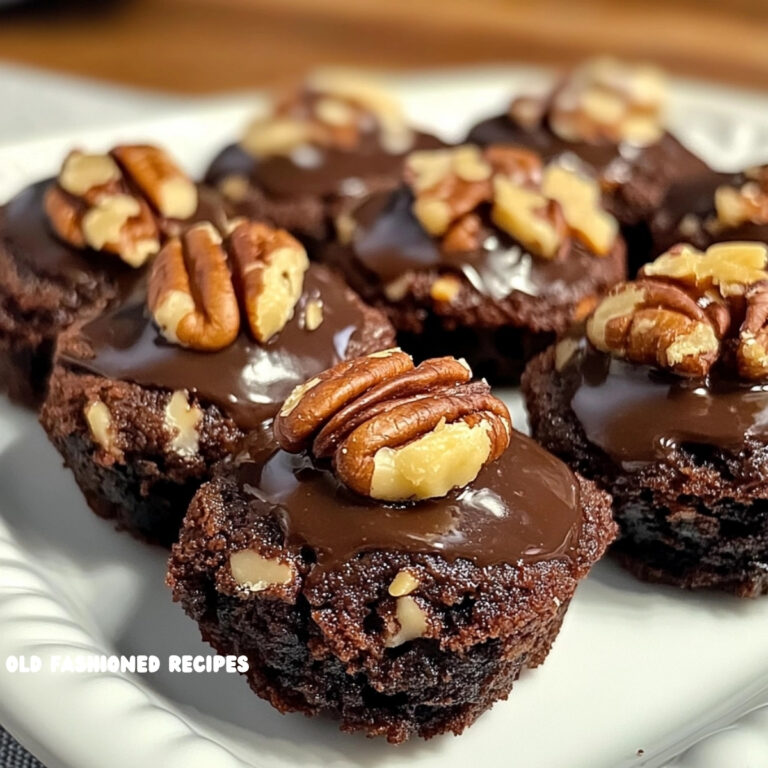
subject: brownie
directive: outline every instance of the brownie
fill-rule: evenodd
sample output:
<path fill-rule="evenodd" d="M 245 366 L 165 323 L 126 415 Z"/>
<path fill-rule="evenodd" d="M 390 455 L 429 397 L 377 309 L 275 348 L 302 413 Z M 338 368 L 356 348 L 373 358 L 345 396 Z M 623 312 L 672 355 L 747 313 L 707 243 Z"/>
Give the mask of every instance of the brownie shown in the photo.
<path fill-rule="evenodd" d="M 602 188 L 606 206 L 620 221 L 628 246 L 632 273 L 649 259 L 649 237 L 646 221 L 658 208 L 671 185 L 678 183 L 694 184 L 711 173 L 708 165 L 663 128 L 665 84 L 660 73 L 646 66 L 634 66 L 607 59 L 596 59 L 585 63 L 560 80 L 549 94 L 538 97 L 523 96 L 513 100 L 507 112 L 481 121 L 470 130 L 467 140 L 482 145 L 506 143 L 533 149 L 546 159 L 571 156 L 594 172 Z"/>
<path fill-rule="evenodd" d="M 479 374 L 496 383 L 517 381 L 524 362 L 591 309 L 598 296 L 626 276 L 625 249 L 614 219 L 599 206 L 599 191 L 590 179 L 559 164 L 544 165 L 534 152 L 507 147 L 478 148 L 467 145 L 456 149 L 414 152 L 406 162 L 406 180 L 395 191 L 375 194 L 337 219 L 338 239 L 318 251 L 318 258 L 343 272 L 349 283 L 369 302 L 385 310 L 399 332 L 402 345 L 421 359 L 439 353 L 465 357 Z M 474 180 L 466 181 L 459 174 L 469 174 Z M 430 219 L 436 209 L 441 220 Z"/>
<path fill-rule="evenodd" d="M 736 173 L 723 173 L 712 171 L 704 177 L 680 182 L 671 186 L 661 204 L 650 219 L 649 224 L 653 255 L 662 254 L 678 242 L 687 242 L 702 250 L 715 242 L 734 241 L 751 241 L 768 242 L 768 166 L 760 166 Z"/>
<path fill-rule="evenodd" d="M 84 241 L 80 228 L 87 205 L 61 187 L 57 179 L 48 179 L 27 187 L 0 208 L 0 389 L 17 402 L 36 407 L 42 402 L 50 372 L 52 352 L 59 334 L 76 323 L 97 314 L 121 294 L 132 290 L 139 264 L 128 264 L 115 250 L 115 244 L 105 243 L 98 248 Z M 175 232 L 183 222 L 165 216 L 144 200 L 145 193 L 139 184 L 123 187 L 131 179 L 129 166 L 115 162 L 111 155 L 84 155 L 76 151 L 68 156 L 62 167 L 62 175 L 76 175 L 77 158 L 106 162 L 116 176 L 107 183 L 89 192 L 91 201 L 104 200 L 118 193 L 141 201 L 142 215 L 150 218 L 149 224 L 143 221 L 145 243 L 151 239 L 159 249 L 161 233 Z M 152 156 L 162 155 L 168 177 L 173 177 L 187 192 L 194 187 L 160 149 L 138 146 L 118 147 L 113 152 L 133 151 Z M 218 193 L 200 186 L 198 190 L 198 209 L 191 218 L 216 218 L 221 205 Z M 57 231 L 58 220 L 63 221 L 64 229 Z M 140 220 L 137 216 L 128 221 L 132 225 Z M 54 221 L 52 217 L 57 210 L 62 214 Z M 73 232 L 64 231 L 71 221 Z"/>
<path fill-rule="evenodd" d="M 725 243 L 703 254 L 688 247 L 649 264 L 639 281 L 617 288 L 587 323 L 587 337 L 568 337 L 530 362 L 522 382 L 533 436 L 555 455 L 611 493 L 620 534 L 612 551 L 630 570 L 643 579 L 692 588 L 718 588 L 745 597 L 768 593 L 768 435 L 766 431 L 768 358 L 756 308 L 765 301 L 767 247 L 761 245 Z"/>
<path fill-rule="evenodd" d="M 58 334 L 77 320 L 101 309 L 115 296 L 117 282 L 130 277 L 131 268 L 117 260 L 105 259 L 96 253 L 84 253 L 59 241 L 51 231 L 43 208 L 43 195 L 50 182 L 44 181 L 25 189 L 0 209 L 0 368 L 2 389 L 16 401 L 32 406 L 39 404 L 44 394 L 51 364 L 52 349 Z"/>
<path fill-rule="evenodd" d="M 223 149 L 212 162 L 206 174 L 207 181 L 221 190 L 236 213 L 271 222 L 301 238 L 308 247 L 327 238 L 332 219 L 346 203 L 374 191 L 392 188 L 398 183 L 405 154 L 413 148 L 429 148 L 443 145 L 436 137 L 410 128 L 396 99 L 374 82 L 349 73 L 326 73 L 309 78 L 303 88 L 276 102 L 269 114 L 253 122 L 240 141 Z"/>
<path fill-rule="evenodd" d="M 131 294 L 94 319 L 60 336 L 49 392 L 41 413 L 42 424 L 69 466 L 92 509 L 140 538 L 166 545 L 175 540 L 186 505 L 215 462 L 235 450 L 247 432 L 257 430 L 270 420 L 294 384 L 345 358 L 393 345 L 394 334 L 384 315 L 368 307 L 335 276 L 322 266 L 313 266 L 300 278 L 283 327 L 267 340 L 259 341 L 237 317 L 231 341 L 215 349 L 194 348 L 168 339 L 149 305 L 155 279 L 164 275 L 166 257 L 182 241 L 172 240 L 156 259 L 148 278 L 138 282 Z M 184 242 L 201 233 L 213 238 L 213 231 L 204 224 L 187 231 Z M 211 267 L 190 262 L 193 275 Z M 209 283 L 192 289 L 205 299 Z M 209 305 L 210 316 L 217 323 L 217 306 Z M 279 284 L 268 293 L 282 296 Z M 291 238 L 304 260 L 303 248 Z M 230 266 L 222 262 L 228 281 Z"/>
<path fill-rule="evenodd" d="M 250 440 L 245 451 L 222 464 L 194 498 L 169 563 L 168 582 L 175 598 L 199 625 L 203 638 L 219 652 L 248 657 L 247 679 L 253 690 L 281 711 L 333 715 L 344 729 L 399 742 L 416 735 L 426 739 L 444 732 L 460 733 L 498 700 L 506 698 L 522 670 L 540 665 L 548 654 L 577 585 L 615 535 L 608 496 L 521 434 L 509 429 L 507 408 L 489 394 L 487 384 L 465 382 L 472 374 L 454 359 L 431 360 L 414 369 L 404 354 L 393 350 L 377 374 L 360 383 L 358 360 L 336 375 L 322 375 L 290 397 L 275 424 L 276 443 L 266 434 Z M 396 424 L 397 433 L 386 432 L 386 451 L 395 451 L 397 471 L 415 481 L 397 496 L 386 483 L 357 486 L 362 435 L 382 435 L 381 423 Z M 485 423 L 498 451 L 455 486 L 426 489 L 413 478 L 443 474 L 447 467 L 472 464 L 472 454 L 464 452 L 477 425 Z M 419 424 L 425 434 L 401 434 L 406 422 Z M 453 367 L 464 383 L 449 383 L 445 374 Z M 450 432 L 463 417 L 470 431 Z M 437 455 L 427 441 L 441 433 Z M 400 454 L 418 442 L 423 453 Z M 398 360 L 406 365 L 391 371 L 387 363 Z M 490 425 L 493 417 L 504 423 L 497 432 Z M 352 454 L 351 477 L 342 469 Z M 290 429 L 281 420 L 296 417 Z M 417 487 L 422 493 L 405 499 Z"/>

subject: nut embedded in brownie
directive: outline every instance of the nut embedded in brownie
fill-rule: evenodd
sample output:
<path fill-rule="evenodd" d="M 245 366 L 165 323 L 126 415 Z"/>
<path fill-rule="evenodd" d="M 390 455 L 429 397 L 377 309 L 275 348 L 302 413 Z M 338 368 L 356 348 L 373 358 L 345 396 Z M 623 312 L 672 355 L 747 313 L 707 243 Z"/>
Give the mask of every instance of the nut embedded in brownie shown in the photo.
<path fill-rule="evenodd" d="M 377 83 L 351 72 L 328 69 L 309 78 L 302 88 L 276 103 L 269 114 L 254 121 L 238 144 L 229 145 L 213 160 L 205 178 L 219 189 L 237 214 L 269 221 L 290 231 L 311 245 L 327 238 L 333 216 L 348 202 L 377 190 L 392 188 L 398 183 L 405 154 L 412 149 L 442 146 L 441 140 L 409 127 L 398 100 Z"/>
<path fill-rule="evenodd" d="M 554 641 L 575 588 L 615 535 L 608 496 L 511 427 L 508 410 L 460 360 L 440 357 L 415 366 L 408 355 L 395 349 L 342 363 L 294 389 L 274 421 L 275 442 L 263 434 L 253 436 L 243 453 L 224 462 L 193 500 L 169 562 L 168 584 L 216 651 L 248 656 L 248 681 L 255 692 L 281 710 L 333 714 L 345 731 L 357 730 L 395 742 L 463 730 L 495 702 L 506 697 L 522 669 L 541 665 Z"/>
<path fill-rule="evenodd" d="M 413 152 L 405 162 L 405 181 L 393 192 L 378 193 L 337 218 L 338 241 L 320 250 L 318 258 L 339 269 L 366 300 L 386 310 L 401 335 L 401 344 L 422 359 L 437 354 L 463 355 L 478 372 L 496 382 L 516 380 L 525 360 L 590 310 L 599 296 L 625 276 L 625 249 L 615 219 L 602 208 L 597 184 L 575 167 L 558 163 L 544 164 L 536 152 L 510 147 L 464 145 L 458 148 Z"/>
<path fill-rule="evenodd" d="M 37 406 L 42 400 L 50 371 L 52 352 L 58 335 L 73 324 L 95 315 L 122 293 L 130 290 L 138 275 L 137 268 L 158 251 L 164 238 L 195 218 L 224 219 L 217 193 L 194 184 L 175 164 L 164 151 L 151 145 L 119 146 L 104 154 L 69 153 L 57 178 L 29 186 L 0 209 L 0 382 L 14 400 Z"/>
<path fill-rule="evenodd" d="M 598 306 L 586 325 L 586 338 L 566 338 L 531 362 L 522 379 L 533 432 L 540 443 L 613 494 L 615 515 L 622 531 L 613 549 L 627 567 L 642 578 L 691 588 L 712 587 L 751 597 L 768 592 L 768 489 L 766 459 L 768 399 L 768 246 L 759 243 L 727 242 L 711 246 L 705 253 L 681 244 L 644 267 L 636 281 L 617 286 Z"/>
<path fill-rule="evenodd" d="M 239 220 L 224 238 L 210 223 L 200 223 L 168 241 L 154 261 L 146 282 L 137 283 L 132 293 L 98 317 L 61 336 L 41 422 L 72 471 L 91 508 L 141 538 L 167 545 L 177 537 L 180 521 L 195 490 L 208 476 L 212 464 L 237 449 L 246 432 L 260 429 L 269 422 L 295 384 L 348 357 L 390 346 L 395 334 L 383 315 L 367 306 L 335 276 L 321 266 L 310 266 L 304 249 L 292 236 L 255 222 Z"/>

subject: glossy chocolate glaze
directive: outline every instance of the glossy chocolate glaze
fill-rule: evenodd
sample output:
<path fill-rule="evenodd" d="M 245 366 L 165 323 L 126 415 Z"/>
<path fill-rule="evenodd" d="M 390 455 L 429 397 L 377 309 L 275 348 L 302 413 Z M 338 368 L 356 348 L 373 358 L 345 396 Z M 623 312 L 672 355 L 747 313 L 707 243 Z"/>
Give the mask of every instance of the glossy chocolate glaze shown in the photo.
<path fill-rule="evenodd" d="M 530 129 L 519 126 L 506 115 L 500 115 L 481 122 L 470 131 L 467 140 L 485 146 L 489 144 L 513 144 L 532 149 L 540 153 L 545 161 L 567 154 L 572 154 L 591 167 L 609 183 L 622 184 L 628 182 L 638 166 L 656 170 L 666 179 L 696 176 L 709 172 L 708 166 L 670 134 L 666 132 L 658 142 L 641 148 L 626 144 L 574 142 L 565 141 L 546 126 Z"/>
<path fill-rule="evenodd" d="M 55 278 L 63 278 L 75 284 L 90 281 L 89 275 L 96 271 L 118 275 L 127 273 L 132 269 L 121 262 L 117 256 L 75 249 L 59 240 L 50 227 L 43 205 L 45 190 L 53 181 L 49 179 L 39 182 L 24 189 L 7 203 L 0 214 L 0 236 L 4 248 L 19 265 L 24 265 L 34 274 Z"/>
<path fill-rule="evenodd" d="M 407 153 L 389 153 L 382 148 L 377 133 L 364 133 L 360 143 L 353 151 L 330 147 L 303 147 L 291 156 L 274 155 L 256 158 L 248 153 L 238 144 L 229 145 L 214 159 L 207 173 L 207 179 L 214 184 L 231 175 L 245 176 L 269 197 L 288 198 L 299 196 L 332 196 L 359 197 L 367 192 L 367 180 L 390 177 L 395 182 L 400 173 L 403 161 Z M 417 149 L 432 149 L 444 146 L 443 142 L 431 135 L 414 132 L 414 141 L 409 151 Z"/>
<path fill-rule="evenodd" d="M 575 380 L 571 406 L 589 441 L 603 450 L 615 461 L 627 467 L 662 460 L 669 451 L 682 444 L 705 445 L 736 453 L 743 448 L 747 437 L 768 438 L 768 385 L 741 382 L 722 373 L 714 373 L 706 379 L 690 380 L 646 366 L 631 364 L 599 352 L 584 344 L 567 365 L 562 374 Z"/>
<path fill-rule="evenodd" d="M 651 221 L 651 230 L 654 240 L 654 253 L 659 254 L 678 242 L 685 241 L 703 250 L 712 243 L 733 240 L 750 240 L 768 242 L 768 225 L 745 222 L 736 227 L 727 228 L 720 231 L 708 230 L 704 224 L 709 220 L 716 219 L 715 196 L 717 188 L 724 185 L 739 188 L 748 180 L 740 173 L 724 173 L 712 171 L 697 178 L 683 180 L 671 186 Z M 694 216 L 699 225 L 693 229 L 680 230 L 680 223 L 688 216 Z"/>
<path fill-rule="evenodd" d="M 7 203 L 0 211 L 0 240 L 4 248 L 20 265 L 25 265 L 33 274 L 53 278 L 63 278 L 75 284 L 91 282 L 95 273 L 116 282 L 124 290 L 132 290 L 137 271 L 120 260 L 118 255 L 74 248 L 61 241 L 52 231 L 44 207 L 45 190 L 56 180 L 47 179 L 27 187 Z M 198 190 L 198 209 L 190 221 L 208 220 L 220 226 L 223 222 L 224 212 L 219 194 L 212 189 L 200 186 Z M 167 219 L 160 221 L 160 227 L 168 235 L 176 234 L 186 222 Z"/>
<path fill-rule="evenodd" d="M 75 354 L 63 349 L 59 357 L 61 361 L 107 378 L 130 381 L 143 386 L 194 391 L 204 400 L 216 405 L 244 429 L 254 428 L 273 416 L 295 385 L 347 358 L 350 341 L 365 333 L 372 335 L 381 329 L 370 327 L 370 316 L 361 303 L 338 278 L 322 267 L 312 266 L 305 277 L 304 290 L 293 317 L 279 334 L 265 345 L 258 344 L 244 329 L 233 344 L 218 352 L 195 352 L 167 342 L 159 334 L 146 308 L 145 285 L 139 285 L 121 305 L 87 324 L 79 332 L 78 337 L 93 355 L 81 356 L 79 343 Z M 303 327 L 304 308 L 309 299 L 321 299 L 323 303 L 323 321 L 317 330 L 309 331 Z"/>
<path fill-rule="evenodd" d="M 309 458 L 256 444 L 234 467 L 234 479 L 246 493 L 273 506 L 285 534 L 285 545 L 297 551 L 306 546 L 314 550 L 320 570 L 338 567 L 359 552 L 374 550 L 407 551 L 439 554 L 450 561 L 465 557 L 479 566 L 507 563 L 529 563 L 557 558 L 573 558 L 581 527 L 581 508 L 578 482 L 568 467 L 525 436 L 514 431 L 508 450 L 496 461 L 484 468 L 473 483 L 442 498 L 400 506 L 383 504 L 357 495 L 342 486 L 331 471 L 314 467 Z"/>
<path fill-rule="evenodd" d="M 484 217 L 486 230 L 482 249 L 468 252 L 446 253 L 441 250 L 438 242 L 426 233 L 412 212 L 413 196 L 408 187 L 402 186 L 393 193 L 380 193 L 373 195 L 353 212 L 356 226 L 352 247 L 358 260 L 385 284 L 410 270 L 448 268 L 461 272 L 478 292 L 498 301 L 517 291 L 534 296 L 561 295 L 565 284 L 571 287 L 589 279 L 593 267 L 601 259 L 576 240 L 569 240 L 566 252 L 551 260 L 532 256 L 507 234 L 492 224 L 487 210 L 481 212 Z"/>

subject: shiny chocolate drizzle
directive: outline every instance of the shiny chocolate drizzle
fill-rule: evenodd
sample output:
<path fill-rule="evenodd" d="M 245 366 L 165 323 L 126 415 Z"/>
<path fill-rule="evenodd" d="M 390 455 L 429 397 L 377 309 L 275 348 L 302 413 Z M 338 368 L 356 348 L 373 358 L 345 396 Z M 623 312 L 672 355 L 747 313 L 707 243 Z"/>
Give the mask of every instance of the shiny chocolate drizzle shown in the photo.
<path fill-rule="evenodd" d="M 94 274 L 99 273 L 115 281 L 121 291 L 132 291 L 139 272 L 123 262 L 114 254 L 99 252 L 88 249 L 80 250 L 69 245 L 58 238 L 52 230 L 45 211 L 44 201 L 46 189 L 56 181 L 48 178 L 24 189 L 7 203 L 0 211 L 0 240 L 9 254 L 20 263 L 24 263 L 35 274 L 53 278 L 62 277 L 76 284 L 90 282 Z M 212 189 L 201 185 L 198 189 L 198 209 L 189 221 L 209 221 L 220 226 L 225 218 L 220 195 Z M 166 235 L 176 235 L 187 222 L 170 219 L 159 219 L 159 226 Z"/>
<path fill-rule="evenodd" d="M 694 178 L 683 179 L 670 187 L 662 203 L 654 213 L 650 225 L 654 240 L 654 253 L 661 253 L 679 242 L 687 242 L 701 249 L 706 249 L 711 243 L 736 240 L 767 242 L 768 238 L 768 225 L 745 221 L 736 226 L 722 226 L 717 220 L 715 198 L 717 189 L 723 185 L 738 189 L 748 181 L 744 174 L 710 171 Z M 683 226 L 688 220 L 692 220 L 692 226 Z"/>
<path fill-rule="evenodd" d="M 213 161 L 207 173 L 208 180 L 215 184 L 229 176 L 244 176 L 269 197 L 288 198 L 303 196 L 327 196 L 360 197 L 367 193 L 370 181 L 390 177 L 394 181 L 399 175 L 406 153 L 388 153 L 382 146 L 377 132 L 363 133 L 359 145 L 349 150 L 334 147 L 302 146 L 290 155 L 272 155 L 255 158 L 238 144 L 229 145 Z M 444 144 L 434 136 L 414 131 L 413 146 L 408 150 L 441 148 Z"/>
<path fill-rule="evenodd" d="M 314 550 L 319 570 L 334 569 L 359 553 L 374 550 L 403 551 L 438 554 L 450 561 L 465 557 L 480 567 L 501 563 L 530 563 L 559 558 L 574 559 L 581 528 L 581 508 L 578 482 L 570 469 L 527 437 L 514 431 L 509 447 L 499 459 L 483 469 L 473 483 L 442 498 L 422 501 L 409 505 L 390 505 L 361 497 L 346 489 L 330 470 L 316 467 L 309 458 L 258 445 L 238 460 L 233 472 L 236 482 L 248 495 L 272 506 L 284 532 L 286 546 L 298 551 L 306 546 Z"/>
<path fill-rule="evenodd" d="M 88 250 L 82 251 L 70 246 L 58 239 L 51 229 L 44 208 L 44 193 L 53 180 L 49 179 L 39 182 L 24 189 L 4 206 L 0 215 L 0 235 L 4 248 L 18 262 L 26 264 L 33 273 L 50 277 L 63 277 L 75 283 L 88 282 L 88 276 L 95 271 L 106 271 L 118 275 L 133 271 L 117 257 Z"/>
<path fill-rule="evenodd" d="M 577 240 L 570 239 L 565 253 L 551 260 L 531 255 L 516 241 L 490 222 L 489 205 L 478 211 L 483 218 L 484 230 L 481 249 L 475 251 L 447 252 L 441 250 L 439 243 L 424 230 L 412 212 L 413 194 L 405 185 L 393 192 L 374 194 L 354 211 L 353 216 L 356 225 L 352 246 L 358 260 L 386 284 L 410 270 L 444 268 L 461 272 L 478 292 L 499 301 L 516 291 L 533 296 L 561 295 L 565 285 L 573 289 L 584 282 L 588 283 L 596 262 L 600 259 Z"/>
<path fill-rule="evenodd" d="M 609 142 L 594 143 L 563 140 L 545 124 L 531 128 L 520 126 L 507 115 L 503 114 L 483 121 L 470 130 L 467 141 L 483 146 L 494 144 L 512 144 L 534 150 L 546 161 L 570 155 L 585 163 L 599 174 L 606 183 L 620 185 L 628 182 L 638 166 L 656 169 L 669 178 L 697 177 L 708 172 L 708 166 L 669 133 L 664 133 L 659 141 L 645 147 L 639 147 L 625 143 L 616 144 Z"/>
<path fill-rule="evenodd" d="M 216 405 L 243 429 L 254 428 L 273 416 L 285 398 L 296 385 L 348 357 L 349 342 L 364 330 L 368 320 L 363 306 L 337 277 L 322 267 L 312 266 L 305 277 L 304 290 L 292 318 L 281 332 L 266 344 L 258 344 L 244 329 L 232 345 L 218 352 L 196 352 L 173 344 L 161 338 L 146 306 L 146 286 L 139 284 L 124 302 L 84 326 L 78 334 L 91 354 L 81 356 L 79 346 L 76 351 L 62 350 L 59 360 L 91 373 L 113 379 L 130 381 L 143 386 L 194 391 L 203 399 Z M 323 322 L 315 331 L 306 330 L 303 321 L 306 304 L 311 300 L 322 300 Z"/>
<path fill-rule="evenodd" d="M 739 381 L 735 376 L 716 369 L 705 379 L 686 379 L 651 367 L 629 363 L 599 352 L 585 343 L 569 362 L 563 372 L 565 376 L 574 377 L 575 385 L 571 406 L 589 441 L 603 450 L 616 462 L 628 468 L 660 460 L 678 446 L 686 444 L 712 446 L 736 454 L 743 448 L 747 437 L 768 438 L 768 383 L 758 384 Z"/>

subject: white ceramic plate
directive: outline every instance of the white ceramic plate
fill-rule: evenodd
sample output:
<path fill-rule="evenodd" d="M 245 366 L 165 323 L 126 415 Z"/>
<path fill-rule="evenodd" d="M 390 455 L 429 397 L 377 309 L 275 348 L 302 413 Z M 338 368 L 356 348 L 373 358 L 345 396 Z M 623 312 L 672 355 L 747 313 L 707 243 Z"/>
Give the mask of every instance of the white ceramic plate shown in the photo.
<path fill-rule="evenodd" d="M 140 545 L 88 511 L 76 487 L 33 417 L 0 400 L 0 721 L 51 768 L 132 768 L 136 766 L 196 768 L 328 766 L 382 768 L 464 768 L 468 765 L 550 768 L 616 768 L 671 765 L 692 768 L 764 768 L 768 763 L 768 598 L 744 602 L 722 595 L 693 594 L 641 584 L 609 562 L 600 563 L 578 591 L 550 657 L 541 669 L 524 673 L 507 702 L 499 703 L 460 738 L 444 737 L 397 747 L 339 733 L 332 721 L 280 715 L 256 697 L 238 675 L 156 673 L 152 675 L 9 673 L 4 662 L 11 655 L 41 656 L 45 669 L 54 654 L 157 654 L 164 662 L 170 654 L 210 652 L 199 640 L 196 626 L 171 602 L 164 582 L 165 552 Z M 169 145 L 193 172 L 199 172 L 218 147 L 237 134 L 251 107 L 242 100 L 141 124 L 0 147 L 0 200 L 27 182 L 53 172 L 70 146 L 104 147 L 119 139 L 150 139 Z M 700 85 L 677 83 L 670 117 L 684 139 L 719 166 L 735 168 L 768 157 L 768 98 L 728 92 Z M 512 89 L 542 82 L 542 73 L 520 68 L 396 80 L 414 118 L 426 124 L 446 124 L 455 137 L 478 117 L 501 107 Z M 525 424 L 517 394 L 509 392 L 518 425 Z"/>

